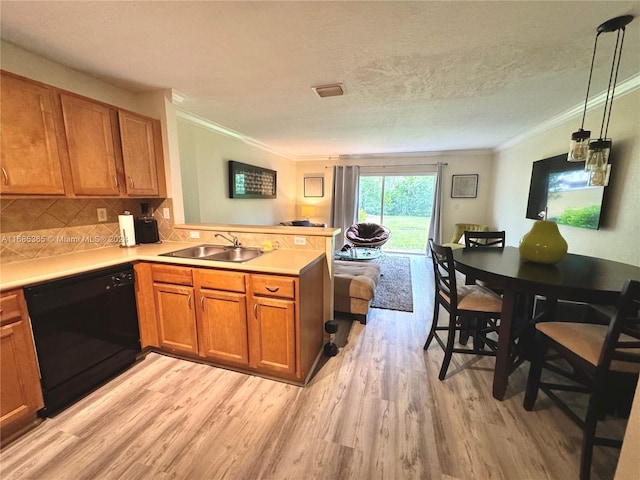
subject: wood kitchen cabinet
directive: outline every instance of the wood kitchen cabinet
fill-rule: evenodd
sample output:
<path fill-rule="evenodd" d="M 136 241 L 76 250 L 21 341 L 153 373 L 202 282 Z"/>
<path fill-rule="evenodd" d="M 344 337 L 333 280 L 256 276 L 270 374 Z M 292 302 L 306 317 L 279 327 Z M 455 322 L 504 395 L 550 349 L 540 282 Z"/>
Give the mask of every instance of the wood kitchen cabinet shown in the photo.
<path fill-rule="evenodd" d="M 224 363 L 245 366 L 249 365 L 249 352 L 247 326 L 247 306 L 246 281 L 247 275 L 243 273 L 201 269 L 193 269 L 199 300 L 199 327 L 200 353 L 203 357 Z"/>
<path fill-rule="evenodd" d="M 158 338 L 159 346 L 172 351 L 198 354 L 198 339 L 196 321 L 195 297 L 192 280 L 191 269 L 182 267 L 158 265 L 151 268 L 153 284 L 154 302 L 158 325 Z"/>
<path fill-rule="evenodd" d="M 125 185 L 127 194 L 133 196 L 155 196 L 159 195 L 158 165 L 161 161 L 158 155 L 161 151 L 161 145 L 157 140 L 160 136 L 159 128 L 154 128 L 154 121 L 149 118 L 127 112 L 120 111 L 118 115 L 122 148 L 122 156 L 124 165 Z"/>
<path fill-rule="evenodd" d="M 298 276 L 275 275 L 213 268 L 195 268 L 174 265 L 140 263 L 135 266 L 141 339 L 143 347 L 193 354 L 213 364 L 302 384 L 306 382 L 322 350 L 324 336 L 323 313 L 323 262 L 317 262 Z M 147 300 L 151 291 L 155 302 Z"/>
<path fill-rule="evenodd" d="M 31 327 L 22 290 L 0 293 L 0 334 L 1 340 L 0 353 L 1 357 L 0 370 L 0 433 L 3 441 L 30 424 L 36 422 L 36 412 L 44 406 L 35 349 L 33 344 Z"/>
<path fill-rule="evenodd" d="M 48 196 L 63 195 L 69 197 L 166 197 L 166 183 L 160 121 L 123 110 L 101 102 L 5 72 L 1 72 L 2 104 L 0 123 L 2 137 L 1 154 L 2 194 L 15 196 L 30 195 Z"/>
<path fill-rule="evenodd" d="M 0 143 L 1 190 L 2 194 L 45 195 L 64 195 L 65 191 L 61 166 L 58 136 L 61 132 L 62 125 L 57 124 L 55 113 L 55 92 L 53 88 L 1 72 L 0 81 L 0 96 L 1 100 L 0 117 Z"/>
<path fill-rule="evenodd" d="M 62 93 L 60 97 L 64 121 L 64 129 L 67 142 L 69 162 L 73 187 L 73 192 L 77 195 L 119 196 L 119 185 L 116 154 L 114 143 L 113 126 L 116 119 L 116 112 L 105 105 L 79 97 Z"/>
<path fill-rule="evenodd" d="M 281 373 L 294 375 L 296 371 L 296 305 L 295 301 L 298 283 L 296 278 L 267 275 L 252 275 L 251 279 L 252 285 L 252 315 L 249 320 L 251 327 L 250 336 L 252 340 L 251 359 L 251 366 L 272 373 Z"/>

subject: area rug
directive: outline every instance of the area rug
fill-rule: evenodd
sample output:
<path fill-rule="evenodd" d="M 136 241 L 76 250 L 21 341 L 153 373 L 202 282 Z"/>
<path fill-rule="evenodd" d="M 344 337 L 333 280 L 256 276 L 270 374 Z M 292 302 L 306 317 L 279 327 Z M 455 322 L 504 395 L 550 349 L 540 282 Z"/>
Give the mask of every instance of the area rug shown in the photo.
<path fill-rule="evenodd" d="M 371 307 L 384 309 L 413 312 L 413 302 L 411 277 L 410 258 L 405 256 L 385 255 L 377 261 L 381 268 L 381 276 L 375 292 Z"/>

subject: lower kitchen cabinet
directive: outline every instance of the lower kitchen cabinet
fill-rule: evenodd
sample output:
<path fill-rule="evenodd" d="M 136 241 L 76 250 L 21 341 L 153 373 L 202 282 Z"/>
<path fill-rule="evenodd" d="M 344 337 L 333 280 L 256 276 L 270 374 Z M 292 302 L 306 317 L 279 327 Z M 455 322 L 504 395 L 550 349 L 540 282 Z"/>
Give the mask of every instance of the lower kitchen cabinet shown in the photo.
<path fill-rule="evenodd" d="M 199 291 L 201 312 L 200 310 L 201 321 L 200 325 L 201 355 L 209 359 L 246 366 L 249 361 L 247 334 L 246 307 L 246 295 L 237 293 L 203 289 Z"/>
<path fill-rule="evenodd" d="M 196 354 L 202 359 L 217 365 L 285 380 L 300 384 L 305 383 L 322 349 L 324 336 L 323 313 L 323 264 L 319 262 L 300 276 L 273 275 L 239 271 L 144 263 L 136 265 L 136 278 L 142 347 L 155 347 L 170 352 Z M 147 298 L 151 291 L 154 298 L 150 303 Z"/>
<path fill-rule="evenodd" d="M 252 357 L 251 362 L 252 366 L 270 373 L 281 373 L 294 375 L 296 371 L 296 353 L 295 302 L 286 300 L 254 296 L 252 300 L 253 304 L 253 317 L 250 321 L 253 341 L 252 346 Z"/>
<path fill-rule="evenodd" d="M 198 346 L 196 324 L 196 312 L 194 307 L 195 299 L 193 287 L 165 284 L 154 284 L 153 288 L 157 314 L 158 323 L 159 343 L 161 347 L 174 351 L 193 353 L 198 353 Z"/>
<path fill-rule="evenodd" d="M 30 323 L 22 290 L 3 292 L 0 296 L 0 333 L 1 341 L 0 352 L 1 356 L 0 371 L 0 430 L 3 441 L 36 420 L 36 412 L 44 406 L 37 362 Z"/>

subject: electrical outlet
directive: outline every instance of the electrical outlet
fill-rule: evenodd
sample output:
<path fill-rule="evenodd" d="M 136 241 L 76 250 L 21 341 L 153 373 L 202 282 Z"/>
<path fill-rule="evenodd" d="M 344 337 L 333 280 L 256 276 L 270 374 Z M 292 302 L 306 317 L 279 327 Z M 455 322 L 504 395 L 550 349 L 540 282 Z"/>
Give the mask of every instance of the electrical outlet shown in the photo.
<path fill-rule="evenodd" d="M 107 209 L 105 208 L 97 208 L 97 216 L 98 222 L 106 222 L 107 220 Z"/>
<path fill-rule="evenodd" d="M 294 237 L 294 244 L 297 245 L 306 245 L 306 237 Z"/>
<path fill-rule="evenodd" d="M 170 209 L 166 207 L 164 207 L 163 210 L 163 218 L 166 219 L 170 219 Z"/>
<path fill-rule="evenodd" d="M 190 231 L 189 234 L 190 238 L 195 239 L 199 239 L 200 237 L 200 232 L 198 231 Z"/>

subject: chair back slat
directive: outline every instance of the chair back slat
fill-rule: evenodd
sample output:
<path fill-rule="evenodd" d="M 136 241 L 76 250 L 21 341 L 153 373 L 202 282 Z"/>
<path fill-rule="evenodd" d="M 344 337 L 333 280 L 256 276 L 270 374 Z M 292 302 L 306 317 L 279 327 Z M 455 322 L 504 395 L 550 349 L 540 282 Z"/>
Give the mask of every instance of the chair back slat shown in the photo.
<path fill-rule="evenodd" d="M 455 270 L 452 251 L 451 247 L 446 247 L 436 244 L 433 239 L 429 239 L 429 246 L 433 263 L 435 284 L 438 294 L 445 294 L 449 299 L 449 303 L 453 305 L 457 305 L 457 290 Z"/>
<path fill-rule="evenodd" d="M 485 247 L 504 248 L 505 244 L 505 238 L 506 234 L 505 231 L 470 231 L 466 230 L 464 233 L 465 243 L 465 247 L 469 248 L 478 247 L 480 248 Z"/>
<path fill-rule="evenodd" d="M 640 339 L 640 281 L 627 280 L 621 292 L 616 314 L 612 319 L 602 348 L 597 369 L 608 370 L 613 360 L 636 363 L 640 363 L 640 341 L 630 341 L 624 337 L 620 337 L 622 333 L 635 339 Z"/>

